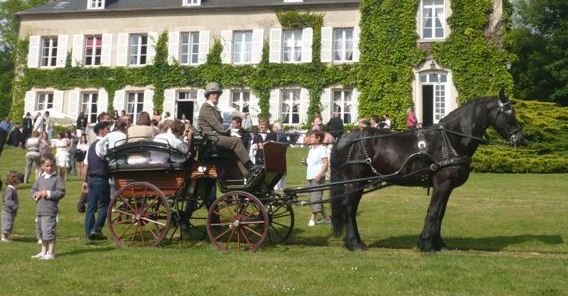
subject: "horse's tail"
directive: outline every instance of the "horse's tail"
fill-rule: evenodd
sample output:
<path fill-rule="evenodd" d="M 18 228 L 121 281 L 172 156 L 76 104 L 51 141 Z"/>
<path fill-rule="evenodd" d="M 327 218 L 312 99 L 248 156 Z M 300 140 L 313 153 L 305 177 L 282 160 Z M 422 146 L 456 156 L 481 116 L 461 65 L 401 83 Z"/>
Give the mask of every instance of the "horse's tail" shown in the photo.
<path fill-rule="evenodd" d="M 330 189 L 330 193 L 332 216 L 332 223 L 335 237 L 340 236 L 343 231 L 345 223 L 345 208 L 344 204 L 345 194 L 345 187 L 342 183 L 341 185 L 332 185 Z M 342 145 L 334 145 L 330 158 L 330 167 L 331 183 L 343 181 L 342 166 L 345 160 L 345 152 Z"/>

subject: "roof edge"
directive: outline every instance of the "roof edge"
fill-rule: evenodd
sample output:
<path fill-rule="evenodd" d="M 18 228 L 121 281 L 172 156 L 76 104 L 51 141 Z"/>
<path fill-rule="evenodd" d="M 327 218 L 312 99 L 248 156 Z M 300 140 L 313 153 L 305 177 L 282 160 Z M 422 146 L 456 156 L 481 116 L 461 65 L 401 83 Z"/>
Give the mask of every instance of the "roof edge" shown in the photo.
<path fill-rule="evenodd" d="M 208 11 L 221 10 L 229 8 L 234 9 L 250 10 L 252 8 L 280 8 L 284 9 L 288 8 L 295 9 L 301 9 L 307 7 L 328 6 L 326 7 L 333 6 L 331 7 L 350 5 L 359 6 L 359 1 L 346 2 L 340 2 L 342 3 L 334 2 L 302 3 L 290 3 L 268 4 L 260 4 L 244 6 L 227 6 L 209 7 L 205 6 L 193 7 L 183 7 L 185 6 L 163 8 L 159 7 L 153 8 L 127 8 L 107 10 L 91 10 L 87 9 L 78 11 L 53 11 L 49 12 L 41 11 L 37 12 L 25 10 L 15 13 L 16 17 L 35 16 L 79 15 L 110 14 L 118 14 L 128 12 L 144 12 L 148 11 L 157 12 L 157 11 L 164 12 L 175 11 L 179 12 L 192 11 Z"/>

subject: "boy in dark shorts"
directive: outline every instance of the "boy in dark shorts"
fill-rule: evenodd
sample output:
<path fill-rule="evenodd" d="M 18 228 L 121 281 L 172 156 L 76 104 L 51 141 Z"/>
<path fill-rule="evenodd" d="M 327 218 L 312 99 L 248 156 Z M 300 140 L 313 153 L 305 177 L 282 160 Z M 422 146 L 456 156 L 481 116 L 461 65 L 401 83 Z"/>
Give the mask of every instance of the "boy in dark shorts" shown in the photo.
<path fill-rule="evenodd" d="M 32 187 L 32 197 L 37 204 L 36 211 L 36 231 L 39 237 L 42 241 L 42 245 L 41 252 L 31 257 L 42 260 L 51 260 L 55 258 L 56 218 L 58 211 L 58 201 L 64 197 L 65 191 L 64 183 L 56 173 L 55 160 L 53 154 L 45 154 L 41 160 L 41 168 L 42 172 Z"/>

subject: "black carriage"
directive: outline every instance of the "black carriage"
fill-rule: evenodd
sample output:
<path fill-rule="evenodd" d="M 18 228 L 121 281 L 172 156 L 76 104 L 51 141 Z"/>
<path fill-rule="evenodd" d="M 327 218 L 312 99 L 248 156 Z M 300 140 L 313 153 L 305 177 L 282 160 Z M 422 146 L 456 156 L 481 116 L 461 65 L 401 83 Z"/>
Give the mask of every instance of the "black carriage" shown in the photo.
<path fill-rule="evenodd" d="M 169 236 L 171 240 L 177 232 L 181 241 L 186 238 L 199 239 L 207 236 L 216 247 L 224 251 L 233 250 L 255 251 L 266 241 L 277 243 L 287 240 L 292 232 L 294 224 L 294 214 L 291 206 L 292 201 L 271 190 L 286 172 L 286 147 L 275 143 L 267 143 L 264 148 L 265 168 L 261 176 L 255 184 L 247 183 L 236 166 L 236 160 L 231 151 L 218 151 L 214 144 L 214 139 L 195 137 L 192 153 L 184 154 L 166 144 L 147 141 L 139 141 L 118 146 L 110 150 L 107 156 L 116 191 L 113 195 L 109 206 L 107 220 L 112 237 L 119 246 L 157 246 Z M 217 185 L 222 195 L 213 199 Z"/>

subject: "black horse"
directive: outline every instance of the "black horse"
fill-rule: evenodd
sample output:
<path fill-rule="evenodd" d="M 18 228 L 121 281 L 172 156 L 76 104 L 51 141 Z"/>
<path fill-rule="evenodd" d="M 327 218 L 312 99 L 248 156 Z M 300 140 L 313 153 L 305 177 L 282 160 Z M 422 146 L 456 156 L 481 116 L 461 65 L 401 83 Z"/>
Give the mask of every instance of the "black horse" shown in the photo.
<path fill-rule="evenodd" d="M 364 190 L 392 185 L 433 187 L 433 191 L 422 232 L 419 236 L 418 247 L 423 251 L 438 251 L 445 247 L 441 234 L 441 227 L 449 198 L 453 189 L 465 183 L 469 176 L 471 158 L 478 147 L 487 128 L 491 126 L 513 145 L 521 144 L 523 140 L 522 129 L 516 119 L 514 110 L 509 100 L 501 90 L 499 97 L 478 98 L 460 107 L 449 114 L 436 125 L 430 128 L 410 130 L 401 133 L 369 128 L 351 133 L 343 137 L 332 150 L 331 159 L 331 181 L 342 185 L 332 185 L 331 192 L 332 220 L 335 235 L 339 236 L 345 227 L 346 232 L 344 240 L 347 249 L 358 250 L 367 248 L 360 238 L 356 218 L 357 209 Z M 382 181 L 362 181 L 353 183 L 341 182 L 351 180 L 368 178 L 376 176 Z"/>

